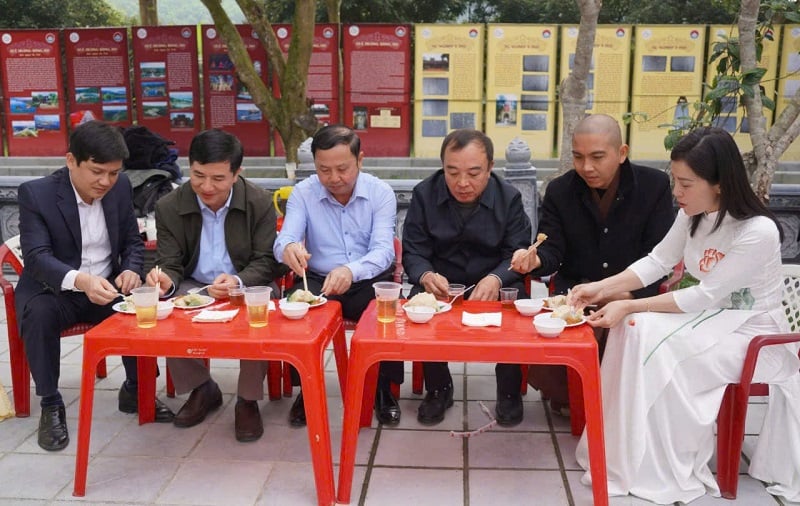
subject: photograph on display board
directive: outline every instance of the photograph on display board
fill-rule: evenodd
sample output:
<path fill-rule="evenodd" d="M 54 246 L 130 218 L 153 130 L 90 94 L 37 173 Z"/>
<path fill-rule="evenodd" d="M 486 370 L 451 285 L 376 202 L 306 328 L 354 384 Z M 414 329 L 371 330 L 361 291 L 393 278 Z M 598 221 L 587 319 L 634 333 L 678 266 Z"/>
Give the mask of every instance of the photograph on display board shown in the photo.
<path fill-rule="evenodd" d="M 433 78 L 423 77 L 423 95 L 449 96 L 449 78 Z"/>
<path fill-rule="evenodd" d="M 209 82 L 210 90 L 214 92 L 229 92 L 233 90 L 234 82 L 234 78 L 232 74 L 211 74 L 209 77 Z"/>
<path fill-rule="evenodd" d="M 166 76 L 166 63 L 160 61 L 156 62 L 140 62 L 140 76 L 142 80 L 153 79 L 164 79 Z"/>
<path fill-rule="evenodd" d="M 224 71 L 229 71 L 234 70 L 234 65 L 227 53 L 214 53 L 209 56 L 209 67 L 211 70 Z"/>
<path fill-rule="evenodd" d="M 59 106 L 59 99 L 57 91 L 31 91 L 32 104 L 37 110 L 46 109 L 57 109 Z"/>
<path fill-rule="evenodd" d="M 691 116 L 690 116 L 688 100 L 685 96 L 680 96 L 677 101 L 673 116 L 673 125 L 678 128 L 687 128 L 691 122 Z"/>
<path fill-rule="evenodd" d="M 523 55 L 523 71 L 528 72 L 549 72 L 549 55 Z"/>
<path fill-rule="evenodd" d="M 547 126 L 547 116 L 543 114 L 522 114 L 522 130 L 527 131 L 541 131 L 546 130 Z"/>
<path fill-rule="evenodd" d="M 194 113 L 190 112 L 179 112 L 177 113 L 170 113 L 170 126 L 175 129 L 194 128 L 194 122 L 195 120 Z"/>
<path fill-rule="evenodd" d="M 171 109 L 192 109 L 193 105 L 193 92 L 175 91 L 170 91 L 169 94 L 169 105 Z"/>
<path fill-rule="evenodd" d="M 143 102 L 142 105 L 143 116 L 146 118 L 155 118 L 166 117 L 168 112 L 167 103 L 162 101 L 156 102 Z"/>
<path fill-rule="evenodd" d="M 749 122 L 747 117 L 743 117 L 741 121 L 740 130 L 741 133 L 750 133 L 749 126 Z"/>
<path fill-rule="evenodd" d="M 367 107 L 362 106 L 354 107 L 353 114 L 353 130 L 364 130 L 368 128 L 368 114 Z"/>
<path fill-rule="evenodd" d="M 422 100 L 422 112 L 423 116 L 434 116 L 447 117 L 449 110 L 449 104 L 447 100 Z"/>
<path fill-rule="evenodd" d="M 465 128 L 474 129 L 476 128 L 476 117 L 475 113 L 467 112 L 462 112 L 458 113 L 450 113 L 450 129 L 461 129 Z"/>
<path fill-rule="evenodd" d="M 128 111 L 127 105 L 103 105 L 102 110 L 102 117 L 103 121 L 110 122 L 125 122 L 129 120 Z"/>
<path fill-rule="evenodd" d="M 102 99 L 103 104 L 127 104 L 127 91 L 125 87 L 101 87 Z"/>
<path fill-rule="evenodd" d="M 31 137 L 38 137 L 38 131 L 33 120 L 14 120 L 11 122 L 12 130 L 12 136 L 20 138 Z"/>
<path fill-rule="evenodd" d="M 81 104 L 95 104 L 100 102 L 100 88 L 96 87 L 75 87 L 75 102 Z"/>
<path fill-rule="evenodd" d="M 36 108 L 33 104 L 32 97 L 10 97 L 10 114 L 31 114 L 36 112 Z"/>
<path fill-rule="evenodd" d="M 784 82 L 784 97 L 789 99 L 793 97 L 796 93 L 799 88 L 800 90 L 800 80 L 792 80 L 786 79 Z"/>
<path fill-rule="evenodd" d="M 549 87 L 549 76 L 545 75 L 523 75 L 522 86 L 522 91 L 536 91 L 543 92 L 548 91 Z"/>
<path fill-rule="evenodd" d="M 37 131 L 46 130 L 56 131 L 60 130 L 61 125 L 60 120 L 60 116 L 57 114 L 43 114 L 39 115 L 34 115 L 34 121 L 35 127 Z"/>
<path fill-rule="evenodd" d="M 694 72 L 695 68 L 695 57 L 691 56 L 672 56 L 670 60 L 670 70 L 673 72 Z"/>
<path fill-rule="evenodd" d="M 262 120 L 263 116 L 261 111 L 255 104 L 249 103 L 236 103 L 236 120 L 242 122 L 258 122 Z"/>
<path fill-rule="evenodd" d="M 443 137 L 447 135 L 447 120 L 422 120 L 422 137 Z"/>
<path fill-rule="evenodd" d="M 423 71 L 445 72 L 449 71 L 449 61 L 450 55 L 447 53 L 424 53 L 422 64 Z"/>
<path fill-rule="evenodd" d="M 523 94 L 521 97 L 521 109 L 526 110 L 545 111 L 549 110 L 549 100 L 547 95 L 533 95 Z"/>
<path fill-rule="evenodd" d="M 517 123 L 517 105 L 518 101 L 516 95 L 502 94 L 496 96 L 495 106 L 496 108 L 496 126 L 515 126 Z"/>
<path fill-rule="evenodd" d="M 237 91 L 236 98 L 242 100 L 252 100 L 252 96 L 244 83 L 238 82 L 237 85 Z"/>
<path fill-rule="evenodd" d="M 166 85 L 166 81 L 151 81 L 147 82 L 142 82 L 141 85 L 142 90 L 142 94 L 144 98 L 161 98 L 167 96 Z"/>
<path fill-rule="evenodd" d="M 667 66 L 667 56 L 656 56 L 653 55 L 649 56 L 642 56 L 642 70 L 645 72 L 666 72 Z"/>

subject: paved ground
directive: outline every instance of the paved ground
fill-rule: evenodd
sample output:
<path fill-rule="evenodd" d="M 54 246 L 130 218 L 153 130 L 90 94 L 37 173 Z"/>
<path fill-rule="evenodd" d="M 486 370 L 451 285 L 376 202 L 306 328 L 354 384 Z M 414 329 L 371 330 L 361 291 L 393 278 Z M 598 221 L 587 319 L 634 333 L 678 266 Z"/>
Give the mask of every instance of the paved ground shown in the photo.
<path fill-rule="evenodd" d="M 292 399 L 260 403 L 266 429 L 263 439 L 253 443 L 237 443 L 233 431 L 233 405 L 238 367 L 236 361 L 212 359 L 212 372 L 225 394 L 225 405 L 202 424 L 186 430 L 163 424 L 138 425 L 135 417 L 116 410 L 116 394 L 124 375 L 118 356 L 109 358 L 109 377 L 97 382 L 87 493 L 85 498 L 71 497 L 77 439 L 77 421 L 82 337 L 62 339 L 62 393 L 67 403 L 67 415 L 72 440 L 67 450 L 48 454 L 35 444 L 39 410 L 35 396 L 31 417 L 0 421 L 0 504 L 40 505 L 81 502 L 87 504 L 195 505 L 315 505 L 316 499 L 306 430 L 289 428 L 286 420 Z M 581 475 L 573 454 L 577 439 L 569 434 L 568 420 L 551 414 L 534 390 L 525 397 L 525 421 L 514 429 L 495 428 L 469 440 L 451 438 L 448 431 L 478 428 L 487 421 L 476 402 L 482 400 L 493 409 L 495 386 L 491 364 L 453 364 L 456 402 L 443 423 L 431 429 L 416 423 L 416 410 L 420 397 L 411 393 L 409 376 L 402 390 L 403 420 L 396 429 L 374 427 L 361 431 L 352 503 L 383 506 L 402 505 L 592 505 L 591 490 L 578 482 Z M 785 504 L 766 493 L 761 483 L 742 474 L 737 502 L 705 497 L 691 504 L 699 506 L 758 505 Z M 342 416 L 342 404 L 333 361 L 329 355 L 327 379 L 334 458 L 338 463 Z M 0 380 L 10 391 L 11 385 L 5 319 L 0 324 Z M 759 399 L 750 407 L 745 455 L 756 436 L 765 407 Z M 166 399 L 163 378 L 159 379 L 160 397 L 176 411 L 186 398 Z M 611 498 L 612 505 L 650 504 L 631 497 Z"/>

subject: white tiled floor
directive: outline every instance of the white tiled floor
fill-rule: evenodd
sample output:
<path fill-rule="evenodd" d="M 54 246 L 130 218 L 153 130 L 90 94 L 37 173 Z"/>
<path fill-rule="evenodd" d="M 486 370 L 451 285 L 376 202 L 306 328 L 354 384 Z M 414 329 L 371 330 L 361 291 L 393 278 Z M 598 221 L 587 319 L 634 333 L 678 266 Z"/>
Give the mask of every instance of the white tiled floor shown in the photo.
<path fill-rule="evenodd" d="M 82 337 L 62 339 L 62 386 L 72 440 L 67 450 L 48 454 L 37 446 L 38 400 L 33 396 L 32 417 L 0 421 L 0 503 L 29 505 L 80 503 L 93 504 L 211 505 L 314 505 L 316 499 L 306 430 L 289 428 L 286 419 L 292 399 L 260 403 L 266 432 L 258 442 L 236 443 L 233 432 L 233 403 L 238 361 L 212 359 L 212 372 L 225 394 L 225 405 L 200 425 L 180 430 L 169 424 L 138 425 L 135 417 L 116 410 L 116 393 L 124 376 L 118 357 L 109 358 L 109 377 L 97 382 L 87 492 L 84 498 L 72 497 Z M 401 390 L 402 423 L 396 428 L 373 427 L 361 431 L 351 503 L 373 505 L 489 506 L 525 504 L 548 505 L 592 505 L 591 490 L 580 484 L 581 473 L 573 456 L 577 438 L 570 435 L 568 421 L 550 413 L 534 390 L 525 397 L 525 422 L 512 429 L 495 428 L 471 439 L 450 438 L 449 430 L 475 429 L 488 421 L 476 402 L 482 400 L 493 409 L 495 386 L 492 367 L 484 364 L 453 364 L 456 402 L 443 423 L 431 429 L 416 423 L 416 407 L 421 397 L 412 394 L 408 380 Z M 743 473 L 736 502 L 704 496 L 693 505 L 768 505 L 785 504 L 766 493 L 762 484 Z M 334 459 L 338 464 L 342 407 L 333 361 L 328 357 L 327 378 Z M 0 326 L 0 380 L 11 393 L 9 358 L 4 320 Z M 748 433 L 756 434 L 765 406 L 753 403 L 749 412 Z M 637 505 L 650 503 L 632 497 L 612 498 L 611 505 Z M 176 411 L 186 398 L 167 399 L 163 394 L 163 378 L 159 381 L 160 397 Z M 753 435 L 745 444 L 745 454 L 752 445 Z"/>

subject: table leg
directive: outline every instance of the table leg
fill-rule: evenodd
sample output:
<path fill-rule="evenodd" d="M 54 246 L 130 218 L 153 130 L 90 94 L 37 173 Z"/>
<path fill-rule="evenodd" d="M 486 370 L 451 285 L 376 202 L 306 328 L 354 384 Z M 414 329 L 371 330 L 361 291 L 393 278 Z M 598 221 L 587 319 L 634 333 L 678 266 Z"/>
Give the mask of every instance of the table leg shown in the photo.
<path fill-rule="evenodd" d="M 585 424 L 586 417 L 584 407 L 584 399 L 583 386 L 581 378 L 577 371 L 571 367 L 567 366 L 567 377 L 569 398 L 571 431 L 572 435 L 579 436 L 582 434 Z"/>
<path fill-rule="evenodd" d="M 586 420 L 586 427 L 589 455 L 589 462 L 592 480 L 592 489 L 595 506 L 608 506 L 608 490 L 606 460 L 604 442 L 604 436 L 602 400 L 599 365 L 595 356 L 595 365 L 588 370 L 581 370 L 581 378 L 583 382 L 583 391 Z"/>
<path fill-rule="evenodd" d="M 332 457 L 324 375 L 324 365 L 320 362 L 317 366 L 319 370 L 315 374 L 301 373 L 302 383 L 302 389 L 305 401 L 308 433 L 319 506 L 329 506 L 333 504 L 335 499 Z M 299 371 L 307 366 L 304 364 L 297 367 Z"/>
<path fill-rule="evenodd" d="M 73 496 L 81 497 L 85 495 L 91 431 L 95 374 L 95 369 L 99 360 L 104 359 L 104 356 L 87 347 L 84 339 L 83 360 L 81 382 L 80 403 L 78 425 L 78 445 L 76 453 L 76 461 Z"/>
<path fill-rule="evenodd" d="M 138 387 L 138 402 L 139 424 L 152 423 L 155 419 L 155 398 L 157 363 L 155 357 L 138 356 L 137 361 Z"/>
<path fill-rule="evenodd" d="M 360 427 L 370 427 L 372 422 L 373 410 L 379 367 L 379 363 L 374 363 L 367 371 L 363 381 L 364 385 L 364 390 L 362 398 L 362 402 L 360 416 Z"/>
<path fill-rule="evenodd" d="M 339 477 L 337 491 L 337 503 L 349 504 L 351 493 L 360 424 L 362 406 L 365 389 L 365 378 L 371 368 L 377 365 L 361 364 L 358 350 L 352 350 L 350 360 L 347 382 L 348 387 L 344 400 L 344 414 L 340 460 Z M 368 408 L 367 412 L 371 415 L 372 409 Z"/>
<path fill-rule="evenodd" d="M 334 352 L 339 380 L 341 394 L 344 395 L 346 388 L 346 383 L 348 364 L 348 355 L 344 325 L 341 321 L 338 328 L 333 335 L 333 340 Z"/>

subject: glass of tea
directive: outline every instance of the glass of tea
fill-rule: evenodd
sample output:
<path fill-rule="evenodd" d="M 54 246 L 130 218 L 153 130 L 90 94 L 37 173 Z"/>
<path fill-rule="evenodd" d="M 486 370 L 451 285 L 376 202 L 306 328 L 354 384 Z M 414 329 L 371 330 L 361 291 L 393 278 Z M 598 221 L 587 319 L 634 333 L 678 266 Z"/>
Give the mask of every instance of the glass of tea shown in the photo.
<path fill-rule="evenodd" d="M 271 288 L 267 286 L 256 286 L 254 287 L 248 287 L 244 289 L 244 297 L 247 310 L 248 321 L 250 326 L 256 328 L 268 326 L 268 306 L 271 292 Z"/>
<path fill-rule="evenodd" d="M 395 318 L 402 285 L 394 282 L 377 282 L 372 285 L 376 293 L 377 315 L 377 320 L 382 323 L 387 323 L 394 322 Z"/>
<path fill-rule="evenodd" d="M 237 307 L 241 307 L 245 306 L 244 293 L 244 287 L 232 287 L 228 289 L 229 305 Z"/>

